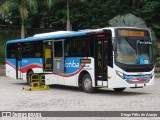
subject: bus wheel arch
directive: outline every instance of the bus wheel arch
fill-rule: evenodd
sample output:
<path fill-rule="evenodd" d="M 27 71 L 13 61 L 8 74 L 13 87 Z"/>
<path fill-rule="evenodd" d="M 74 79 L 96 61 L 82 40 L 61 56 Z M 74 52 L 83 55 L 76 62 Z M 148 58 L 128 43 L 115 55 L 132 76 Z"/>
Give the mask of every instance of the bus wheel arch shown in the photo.
<path fill-rule="evenodd" d="M 87 93 L 91 93 L 95 91 L 95 88 L 92 87 L 92 79 L 90 75 L 87 71 L 82 71 L 79 76 L 78 82 L 79 86 L 80 89 Z"/>
<path fill-rule="evenodd" d="M 86 70 L 82 71 L 79 75 L 78 80 L 78 85 L 80 90 L 82 90 L 82 81 L 83 77 L 87 74 L 89 74 L 89 72 L 88 72 Z"/>
<path fill-rule="evenodd" d="M 27 84 L 31 85 L 31 83 L 30 79 L 32 74 L 34 73 L 32 69 L 29 69 L 27 72 L 26 79 L 27 77 Z"/>

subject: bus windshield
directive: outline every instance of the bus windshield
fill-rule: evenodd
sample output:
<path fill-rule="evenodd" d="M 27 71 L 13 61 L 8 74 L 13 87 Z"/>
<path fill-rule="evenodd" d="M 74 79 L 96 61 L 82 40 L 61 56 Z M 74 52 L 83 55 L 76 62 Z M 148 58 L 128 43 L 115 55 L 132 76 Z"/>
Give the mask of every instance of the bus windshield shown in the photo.
<path fill-rule="evenodd" d="M 115 60 L 120 63 L 125 64 L 133 65 L 148 64 L 152 64 L 153 62 L 152 47 L 152 43 L 150 38 L 147 39 L 142 37 L 141 38 L 135 37 L 119 37 L 117 41 L 117 48 L 115 56 Z"/>

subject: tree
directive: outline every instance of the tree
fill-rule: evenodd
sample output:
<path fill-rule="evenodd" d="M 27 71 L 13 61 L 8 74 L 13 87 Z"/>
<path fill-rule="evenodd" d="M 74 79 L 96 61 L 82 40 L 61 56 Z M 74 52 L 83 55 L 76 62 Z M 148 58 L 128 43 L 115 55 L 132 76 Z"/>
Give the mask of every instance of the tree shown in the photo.
<path fill-rule="evenodd" d="M 70 5 L 71 1 L 74 1 L 72 0 L 60 0 L 57 2 L 62 2 L 60 1 L 66 2 L 66 13 L 67 17 L 66 15 L 67 19 L 66 22 L 67 20 L 66 27 L 67 32 L 68 31 L 72 30 L 72 28 L 70 20 Z M 58 1 L 55 0 L 47 0 L 47 2 L 49 9 Z M 86 0 L 78 0 L 82 2 Z"/>
<path fill-rule="evenodd" d="M 66 30 L 69 31 L 71 30 L 70 15 L 70 11 L 69 6 L 71 0 L 60 0 L 62 1 L 66 1 L 66 8 L 67 6 L 66 11 L 67 19 Z M 47 0 L 47 3 L 49 8 L 49 10 L 54 3 L 55 5 L 55 0 Z"/>
<path fill-rule="evenodd" d="M 115 27 L 119 26 L 122 26 L 135 27 L 147 28 L 147 26 L 144 20 L 140 18 L 135 16 L 132 14 L 127 14 L 125 15 L 119 15 L 113 18 L 109 21 L 109 25 L 114 27 L 117 26 Z"/>
<path fill-rule="evenodd" d="M 0 13 L 3 14 L 12 14 L 12 11 L 18 10 L 19 13 L 21 18 L 21 38 L 24 38 L 25 36 L 24 23 L 27 19 L 29 14 L 29 12 L 35 13 L 37 9 L 37 1 L 35 0 L 7 0 L 5 1 L 4 1 L 0 7 Z"/>
<path fill-rule="evenodd" d="M 153 41 L 155 41 L 156 38 L 154 33 L 152 29 L 148 27 L 147 26 L 145 22 L 142 18 L 136 17 L 135 15 L 131 14 L 127 14 L 125 15 L 119 15 L 115 17 L 110 20 L 109 21 L 109 25 L 113 27 L 125 26 L 128 27 L 133 27 L 146 28 L 150 30 L 152 34 Z"/>
<path fill-rule="evenodd" d="M 160 37 L 160 20 L 159 22 L 160 14 L 159 15 L 160 8 L 160 4 L 159 0 L 137 0 L 140 1 L 139 7 L 136 8 L 138 9 L 135 9 L 133 13 L 137 15 L 142 17 L 146 22 L 148 26 L 153 27 L 151 28 L 155 31 L 157 32 L 155 32 L 157 37 Z"/>
<path fill-rule="evenodd" d="M 71 29 L 70 16 L 69 1 L 70 0 L 67 0 L 67 11 L 66 9 L 67 15 L 67 23 L 66 27 L 67 31 L 70 31 Z"/>

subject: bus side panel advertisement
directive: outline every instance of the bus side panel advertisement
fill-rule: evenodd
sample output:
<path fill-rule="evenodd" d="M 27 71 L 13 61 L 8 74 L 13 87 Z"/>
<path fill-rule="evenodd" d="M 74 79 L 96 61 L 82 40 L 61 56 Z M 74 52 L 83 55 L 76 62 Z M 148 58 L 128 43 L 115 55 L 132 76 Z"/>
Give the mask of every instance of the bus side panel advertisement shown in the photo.
<path fill-rule="evenodd" d="M 66 58 L 65 61 L 65 74 L 69 74 L 77 72 L 82 66 L 83 64 L 79 61 L 84 58 L 81 57 L 77 57 L 79 58 Z"/>

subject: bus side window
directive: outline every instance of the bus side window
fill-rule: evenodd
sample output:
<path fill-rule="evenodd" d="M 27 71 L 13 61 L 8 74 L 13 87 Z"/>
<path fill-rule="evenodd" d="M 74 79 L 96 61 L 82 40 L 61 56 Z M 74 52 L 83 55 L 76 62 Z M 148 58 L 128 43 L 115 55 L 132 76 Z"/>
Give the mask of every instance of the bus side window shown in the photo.
<path fill-rule="evenodd" d="M 33 53 L 32 52 L 33 55 L 32 56 L 36 58 L 41 58 L 42 57 L 42 53 L 43 49 L 42 46 L 42 42 L 40 41 L 36 41 L 38 42 L 34 42 L 32 45 Z M 35 48 L 35 52 L 34 50 Z"/>
<path fill-rule="evenodd" d="M 15 58 L 16 57 L 15 54 L 15 44 L 8 44 L 7 47 L 7 58 Z"/>
<path fill-rule="evenodd" d="M 41 53 L 36 53 L 35 57 L 38 58 L 36 57 L 41 57 Z"/>
<path fill-rule="evenodd" d="M 65 51 L 67 54 L 68 52 L 68 56 L 71 57 L 86 57 L 93 56 L 94 52 L 94 47 L 92 47 L 94 44 L 94 42 L 91 36 L 78 36 L 80 37 L 76 37 L 68 38 L 66 41 L 66 45 L 67 43 L 66 47 L 67 47 Z"/>
<path fill-rule="evenodd" d="M 11 54 L 11 58 L 15 58 L 15 54 Z"/>

